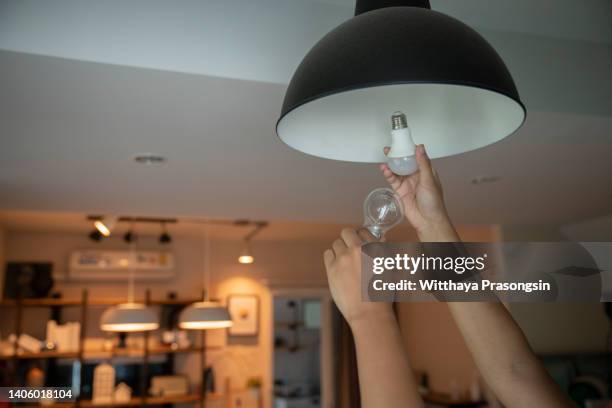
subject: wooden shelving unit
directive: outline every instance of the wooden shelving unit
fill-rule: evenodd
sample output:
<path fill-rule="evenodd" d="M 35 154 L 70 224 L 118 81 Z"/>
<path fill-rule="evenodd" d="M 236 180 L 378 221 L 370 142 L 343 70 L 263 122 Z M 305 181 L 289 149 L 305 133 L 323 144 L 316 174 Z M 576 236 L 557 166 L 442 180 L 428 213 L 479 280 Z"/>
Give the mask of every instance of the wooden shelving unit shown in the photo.
<path fill-rule="evenodd" d="M 201 401 L 202 397 L 199 393 L 180 396 L 152 397 L 141 398 L 139 397 L 134 397 L 128 402 L 104 404 L 95 404 L 90 400 L 80 400 L 80 406 L 85 408 L 120 407 L 144 406 L 159 405 L 194 403 Z M 75 403 L 54 403 L 50 404 L 44 405 L 45 408 L 70 408 L 74 407 Z M 206 401 L 215 401 L 223 398 L 223 395 L 219 394 L 206 394 Z M 41 405 L 31 404 L 29 405 L 20 404 L 20 407 L 35 408 L 43 407 Z"/>
<path fill-rule="evenodd" d="M 223 397 L 218 394 L 205 394 L 201 393 L 178 396 L 155 397 L 147 395 L 147 389 L 149 358 L 154 355 L 185 353 L 200 353 L 203 372 L 206 362 L 206 351 L 214 348 L 206 347 L 205 338 L 205 333 L 201 331 L 201 345 L 184 348 L 174 349 L 170 347 L 150 347 L 148 339 L 150 332 L 144 332 L 144 349 L 121 349 L 93 351 L 84 349 L 84 343 L 87 330 L 87 311 L 90 306 L 111 306 L 121 303 L 125 299 L 89 299 L 87 290 L 83 290 L 80 300 L 56 298 L 28 299 L 4 300 L 0 301 L 0 307 L 9 307 L 15 309 L 15 324 L 14 331 L 17 337 L 22 333 L 23 308 L 40 307 L 49 307 L 56 311 L 63 307 L 78 307 L 82 310 L 80 314 L 81 334 L 79 341 L 79 351 L 74 352 L 43 351 L 36 353 L 20 351 L 16 341 L 11 355 L 0 355 L 0 359 L 11 360 L 14 373 L 13 377 L 15 380 L 19 361 L 37 359 L 76 359 L 82 368 L 87 360 L 118 357 L 133 357 L 142 359 L 142 367 L 140 381 L 140 392 L 142 396 L 132 398 L 128 403 L 115 403 L 108 405 L 93 404 L 91 400 L 80 398 L 71 403 L 57 403 L 44 406 L 50 408 L 89 407 L 102 407 L 141 406 L 198 403 L 204 408 L 207 400 L 215 400 Z M 180 306 L 199 301 L 199 299 L 170 299 L 154 300 L 150 299 L 150 291 L 146 291 L 146 305 L 173 306 Z M 81 370 L 81 377 L 79 395 L 83 395 L 83 370 Z M 41 407 L 42 405 L 31 404 L 32 407 Z M 18 404 L 21 408 L 28 405 Z"/>

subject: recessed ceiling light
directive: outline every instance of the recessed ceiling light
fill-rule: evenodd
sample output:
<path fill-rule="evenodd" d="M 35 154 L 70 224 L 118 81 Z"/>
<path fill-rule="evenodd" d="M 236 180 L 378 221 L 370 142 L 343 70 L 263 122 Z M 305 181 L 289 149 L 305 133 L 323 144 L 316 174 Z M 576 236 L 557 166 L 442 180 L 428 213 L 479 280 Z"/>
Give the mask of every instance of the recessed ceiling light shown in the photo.
<path fill-rule="evenodd" d="M 138 154 L 134 156 L 134 161 L 140 164 L 153 165 L 158 164 L 162 164 L 166 162 L 166 158 L 163 156 L 157 154 L 149 153 L 141 153 L 143 154 Z"/>
<path fill-rule="evenodd" d="M 473 177 L 471 180 L 471 184 L 476 185 L 478 185 L 497 182 L 501 180 L 501 177 L 497 176 L 476 176 L 478 177 Z"/>

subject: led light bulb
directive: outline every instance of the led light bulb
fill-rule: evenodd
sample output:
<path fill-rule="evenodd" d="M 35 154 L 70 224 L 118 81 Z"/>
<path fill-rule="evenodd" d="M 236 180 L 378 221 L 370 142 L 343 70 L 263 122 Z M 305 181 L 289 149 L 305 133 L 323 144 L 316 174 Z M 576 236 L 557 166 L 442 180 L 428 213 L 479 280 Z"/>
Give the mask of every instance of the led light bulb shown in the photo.
<path fill-rule="evenodd" d="M 406 176 L 417 172 L 418 168 L 416 160 L 416 146 L 411 136 L 411 132 L 407 124 L 406 116 L 401 112 L 397 111 L 391 116 L 392 128 L 391 134 L 392 140 L 391 146 L 387 156 L 387 162 L 392 172 L 398 175 Z"/>
<path fill-rule="evenodd" d="M 364 209 L 364 223 L 363 227 L 367 229 L 371 234 L 379 240 L 383 238 L 385 233 L 392 228 L 397 225 L 403 220 L 404 214 L 404 209 L 403 204 L 399 196 L 392 190 L 388 188 L 381 188 L 371 191 L 364 202 L 363 211 Z"/>

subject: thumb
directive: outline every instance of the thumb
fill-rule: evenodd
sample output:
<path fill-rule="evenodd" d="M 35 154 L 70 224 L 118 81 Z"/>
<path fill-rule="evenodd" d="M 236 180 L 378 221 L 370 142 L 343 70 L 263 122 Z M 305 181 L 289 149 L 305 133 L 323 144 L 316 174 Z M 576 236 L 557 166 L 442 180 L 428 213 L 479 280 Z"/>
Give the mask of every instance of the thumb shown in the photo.
<path fill-rule="evenodd" d="M 420 178 L 421 181 L 428 185 L 436 186 L 436 180 L 432 166 L 429 158 L 425 150 L 425 146 L 421 144 L 416 147 L 416 160 L 419 168 Z"/>

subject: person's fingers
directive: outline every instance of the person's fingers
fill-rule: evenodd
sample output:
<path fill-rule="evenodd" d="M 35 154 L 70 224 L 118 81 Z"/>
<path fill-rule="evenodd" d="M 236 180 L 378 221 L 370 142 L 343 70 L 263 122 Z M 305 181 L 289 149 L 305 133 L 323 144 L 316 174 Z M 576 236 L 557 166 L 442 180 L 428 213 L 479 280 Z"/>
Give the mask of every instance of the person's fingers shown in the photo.
<path fill-rule="evenodd" d="M 436 182 L 432 167 L 431 162 L 429 158 L 426 153 L 424 145 L 417 145 L 416 152 L 416 158 L 419 169 L 420 177 L 420 181 L 426 184 L 432 185 L 432 186 L 436 185 Z"/>
<path fill-rule="evenodd" d="M 338 239 L 333 242 L 332 247 L 336 256 L 340 255 L 342 253 L 347 250 L 347 246 L 346 245 L 342 239 Z"/>
<path fill-rule="evenodd" d="M 323 255 L 324 263 L 326 268 L 329 269 L 335 258 L 335 256 L 332 250 L 331 249 L 327 249 L 324 253 Z"/>
<path fill-rule="evenodd" d="M 354 229 L 348 228 L 346 228 L 341 231 L 341 237 L 345 243 L 348 248 L 355 247 L 359 247 L 362 245 L 362 241 L 359 237 Z"/>
<path fill-rule="evenodd" d="M 441 183 L 439 175 L 435 168 L 433 168 L 433 172 L 434 178 L 436 182 L 436 184 L 441 191 Z"/>
<path fill-rule="evenodd" d="M 357 232 L 359 236 L 363 243 L 376 242 L 377 240 L 370 232 L 367 228 L 360 228 Z"/>
<path fill-rule="evenodd" d="M 400 188 L 402 181 L 399 177 L 392 172 L 386 164 L 382 164 L 381 168 L 383 175 L 390 186 L 396 191 Z"/>

